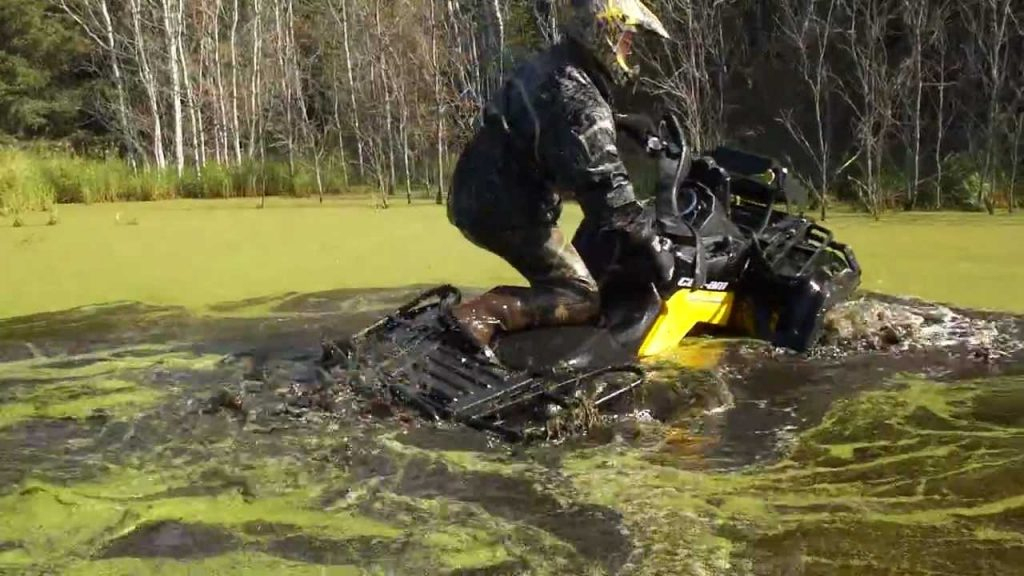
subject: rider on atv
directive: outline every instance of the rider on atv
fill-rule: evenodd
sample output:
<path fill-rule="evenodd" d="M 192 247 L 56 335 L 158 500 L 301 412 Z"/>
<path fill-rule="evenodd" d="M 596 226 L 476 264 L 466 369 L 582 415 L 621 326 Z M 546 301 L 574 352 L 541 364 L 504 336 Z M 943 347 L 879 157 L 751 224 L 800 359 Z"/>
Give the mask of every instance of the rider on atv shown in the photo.
<path fill-rule="evenodd" d="M 564 39 L 519 68 L 485 108 L 483 125 L 464 150 L 456 166 L 448 202 L 448 218 L 471 242 L 502 257 L 529 281 L 530 287 L 501 286 L 450 310 L 457 326 L 487 353 L 496 332 L 513 332 L 538 327 L 596 322 L 600 312 L 599 279 L 594 279 L 592 263 L 585 262 L 560 229 L 561 193 L 572 193 L 583 209 L 585 226 L 595 226 L 624 240 L 626 249 L 649 254 L 660 278 L 671 275 L 672 257 L 661 252 L 650 214 L 639 203 L 616 146 L 615 116 L 610 105 L 612 88 L 633 78 L 637 72 L 627 64 L 634 33 L 645 30 L 668 39 L 663 23 L 639 0 L 565 0 L 559 11 Z M 679 155 L 661 162 L 661 182 L 674 177 Z"/>

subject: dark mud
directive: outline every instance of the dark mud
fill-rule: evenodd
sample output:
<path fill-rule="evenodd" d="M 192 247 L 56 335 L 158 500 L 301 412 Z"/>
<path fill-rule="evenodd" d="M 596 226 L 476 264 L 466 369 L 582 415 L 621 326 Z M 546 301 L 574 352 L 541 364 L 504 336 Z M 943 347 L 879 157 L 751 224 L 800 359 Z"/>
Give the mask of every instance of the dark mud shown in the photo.
<path fill-rule="evenodd" d="M 200 524 L 190 524 L 172 521 L 164 521 L 138 527 L 131 533 L 111 541 L 96 557 L 101 558 L 133 557 L 138 558 L 175 558 L 179 559 L 200 558 L 223 554 L 236 548 L 237 540 L 231 533 L 217 527 Z"/>
<path fill-rule="evenodd" d="M 284 558 L 318 565 L 356 565 L 369 559 L 393 556 L 400 551 L 396 545 L 386 540 L 370 538 L 359 538 L 340 540 L 313 537 L 301 534 L 297 534 L 268 542 L 266 549 L 268 553 Z"/>
<path fill-rule="evenodd" d="M 586 435 L 540 445 L 512 446 L 478 432 L 423 423 L 409 414 L 359 402 L 344 390 L 331 390 L 302 406 L 289 402 L 295 387 L 319 382 L 314 365 L 320 341 L 360 328 L 416 292 L 412 290 L 298 295 L 225 305 L 202 317 L 180 309 L 120 304 L 0 321 L 0 573 L 135 573 L 157 569 L 181 573 L 498 574 L 1013 574 L 1023 562 L 1024 539 L 1024 354 L 1020 349 L 1022 318 L 965 311 L 875 297 L 856 303 L 831 326 L 829 345 L 809 357 L 795 357 L 752 342 L 701 342 L 652 365 L 652 384 Z"/>

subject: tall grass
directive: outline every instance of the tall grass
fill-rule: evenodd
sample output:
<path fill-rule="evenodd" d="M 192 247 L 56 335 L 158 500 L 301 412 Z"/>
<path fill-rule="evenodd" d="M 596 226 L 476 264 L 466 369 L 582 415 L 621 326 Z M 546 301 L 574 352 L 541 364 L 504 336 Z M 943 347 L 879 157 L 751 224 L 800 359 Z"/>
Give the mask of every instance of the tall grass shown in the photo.
<path fill-rule="evenodd" d="M 124 160 L 85 158 L 61 151 L 0 148 L 0 211 L 17 214 L 23 212 L 49 209 L 57 203 L 88 203 L 118 201 L 146 201 L 179 198 L 228 198 L 268 196 L 284 196 L 303 197 L 316 195 L 320 192 L 312 164 L 298 163 L 292 168 L 284 161 L 273 160 L 263 163 L 247 162 L 235 167 L 210 163 L 200 169 L 188 168 L 180 178 L 173 169 L 132 169 Z M 344 194 L 361 188 L 347 185 L 341 167 L 333 162 L 321 165 L 321 178 L 325 194 Z"/>
<path fill-rule="evenodd" d="M 180 178 L 173 169 L 133 168 L 122 159 L 91 158 L 75 155 L 62 149 L 37 146 L 30 148 L 0 147 L 0 215 L 16 216 L 26 212 L 51 209 L 54 204 L 123 201 L 146 201 L 179 198 L 238 198 L 266 196 L 304 197 L 318 195 L 319 189 L 313 162 L 298 161 L 292 168 L 285 160 L 273 159 L 262 163 L 250 161 L 232 167 L 209 162 L 199 170 L 188 168 Z M 1009 174 L 998 173 L 995 189 L 983 182 L 975 159 L 961 155 L 951 157 L 945 161 L 941 189 L 941 208 L 979 211 L 977 200 L 979 190 L 982 186 L 997 207 L 1007 207 L 1009 195 Z M 324 195 L 375 194 L 374 185 L 360 184 L 353 169 L 347 176 L 338 158 L 325 158 L 321 164 L 321 181 Z M 898 169 L 890 167 L 884 172 L 882 184 L 887 208 L 897 208 L 905 202 L 904 177 Z M 653 190 L 657 177 L 655 166 L 648 161 L 630 162 L 631 175 L 637 195 L 647 198 Z M 934 181 L 922 182 L 917 207 L 923 209 L 935 208 Z M 831 192 L 840 204 L 858 205 L 856 193 L 840 182 Z M 1024 173 L 1017 177 L 1015 203 L 1024 203 Z M 415 182 L 416 197 L 431 197 L 432 193 L 424 182 Z M 396 187 L 396 194 L 403 194 L 404 187 L 400 181 Z"/>
<path fill-rule="evenodd" d="M 32 210 L 44 210 L 54 203 L 54 189 L 39 169 L 38 165 L 31 156 L 20 152 L 0 151 L 0 210 L 6 213 L 17 213 Z"/>

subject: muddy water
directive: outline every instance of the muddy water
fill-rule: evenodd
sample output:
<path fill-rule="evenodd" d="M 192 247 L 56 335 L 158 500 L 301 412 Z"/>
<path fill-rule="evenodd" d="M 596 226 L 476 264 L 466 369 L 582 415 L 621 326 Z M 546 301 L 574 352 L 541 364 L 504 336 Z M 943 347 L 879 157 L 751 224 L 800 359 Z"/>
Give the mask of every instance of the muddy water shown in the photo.
<path fill-rule="evenodd" d="M 830 343 L 808 360 L 745 342 L 700 342 L 650 366 L 655 378 L 640 397 L 586 435 L 533 446 L 506 446 L 476 432 L 422 424 L 409 416 L 359 402 L 336 390 L 326 407 L 285 403 L 290 388 L 311 381 L 320 338 L 360 327 L 411 294 L 340 292 L 224 306 L 219 317 L 195 317 L 179 309 L 116 305 L 0 321 L 0 574 L 259 573 L 330 574 L 1021 574 L 1024 558 L 1024 356 L 1018 348 L 1024 320 L 873 298 L 854 303 L 830 322 Z M 233 311 L 258 305 L 269 311 L 258 318 L 232 318 Z"/>

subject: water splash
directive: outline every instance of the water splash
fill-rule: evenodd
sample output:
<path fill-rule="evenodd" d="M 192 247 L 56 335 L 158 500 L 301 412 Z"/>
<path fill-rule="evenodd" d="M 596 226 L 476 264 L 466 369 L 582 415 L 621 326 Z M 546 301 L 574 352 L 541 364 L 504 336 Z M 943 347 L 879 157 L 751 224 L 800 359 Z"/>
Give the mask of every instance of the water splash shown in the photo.
<path fill-rule="evenodd" d="M 973 315 L 943 305 L 913 301 L 864 297 L 838 305 L 825 317 L 822 347 L 832 352 L 841 351 L 846 353 L 873 350 L 896 352 L 941 348 L 965 348 L 987 357 L 1004 357 L 1021 349 L 1020 331 L 1021 319 L 1012 317 Z"/>

